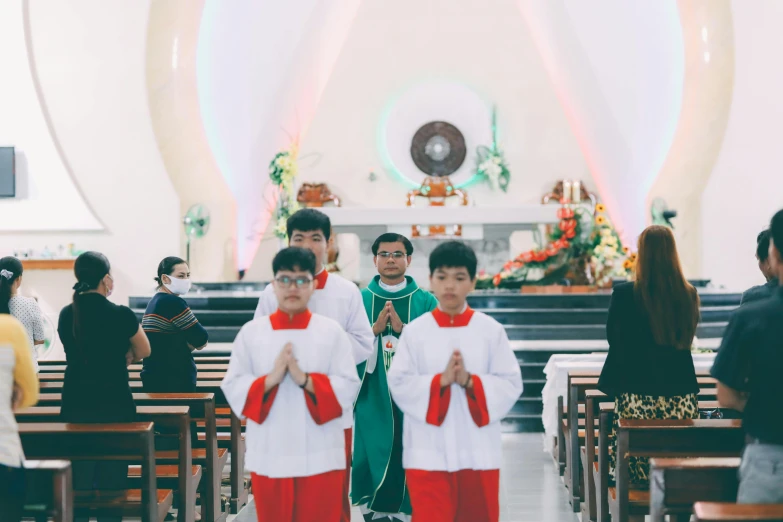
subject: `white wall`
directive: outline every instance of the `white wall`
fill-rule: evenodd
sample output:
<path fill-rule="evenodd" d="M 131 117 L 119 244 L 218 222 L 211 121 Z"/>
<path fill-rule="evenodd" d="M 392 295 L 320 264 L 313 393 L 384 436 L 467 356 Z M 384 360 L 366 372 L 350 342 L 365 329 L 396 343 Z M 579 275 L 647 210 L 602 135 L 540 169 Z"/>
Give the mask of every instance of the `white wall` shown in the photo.
<path fill-rule="evenodd" d="M 721 152 L 703 196 L 702 218 L 703 230 L 703 275 L 732 289 L 741 289 L 763 282 L 754 260 L 756 235 L 767 226 L 772 215 L 783 206 L 783 151 L 780 128 L 783 117 L 783 71 L 779 64 L 779 50 L 783 44 L 783 33 L 779 30 L 783 22 L 783 3 L 772 0 L 736 1 L 732 2 L 734 22 L 735 66 L 733 100 L 728 125 Z"/>
<path fill-rule="evenodd" d="M 145 79 L 145 48 L 149 1 L 107 2 L 100 0 L 70 0 L 66 2 L 28 2 L 33 58 L 43 94 L 41 110 L 49 111 L 54 136 L 39 128 L 35 137 L 42 142 L 58 139 L 67 162 L 89 205 L 106 228 L 101 232 L 76 231 L 3 233 L 0 237 L 0 253 L 5 254 L 16 248 L 39 248 L 74 242 L 78 248 L 97 250 L 106 254 L 112 263 L 116 283 L 115 302 L 126 304 L 128 295 L 151 289 L 157 264 L 163 256 L 179 253 L 179 201 L 160 158 L 150 122 Z M 54 316 L 70 299 L 74 278 L 70 272 L 35 273 L 27 272 L 23 291 L 39 296 L 45 309 Z M 9 81 L 0 83 L 0 99 L 6 98 Z M 52 220 L 59 215 L 40 209 Z M 81 212 L 85 209 L 73 203 L 73 212 Z"/>
<path fill-rule="evenodd" d="M 318 104 L 324 87 L 361 0 L 299 0 L 268 2 L 229 2 L 221 0 L 206 0 L 203 12 L 198 45 L 197 73 L 199 101 L 208 141 L 215 159 L 237 202 L 237 264 L 242 271 L 249 268 L 269 222 L 276 200 L 276 192 L 268 180 L 268 164 L 277 152 L 289 146 L 293 138 L 305 133 Z"/>
<path fill-rule="evenodd" d="M 493 1 L 490 9 L 485 0 L 462 0 L 446 2 L 393 1 L 365 0 L 360 7 L 309 130 L 302 143 L 302 155 L 313 155 L 299 164 L 301 180 L 326 182 L 343 200 L 345 205 L 404 207 L 406 193 L 410 187 L 386 171 L 378 147 L 378 129 L 388 105 L 407 89 L 422 82 L 441 80 L 463 83 L 474 90 L 490 104 L 497 104 L 500 141 L 512 170 L 512 178 L 508 193 L 494 192 L 484 182 L 466 189 L 478 205 L 536 202 L 562 177 L 582 178 L 592 184 L 584 160 L 523 21 L 514 3 L 508 0 Z M 370 169 L 380 176 L 374 183 L 368 180 Z M 411 178 L 423 180 L 423 174 L 412 172 Z"/>
<path fill-rule="evenodd" d="M 26 30 L 24 3 L 20 1 L 0 3 L 0 54 L 3 66 L 3 78 L 0 82 L 0 146 L 14 146 L 16 155 L 16 198 L 0 200 L 0 231 L 102 230 L 103 226 L 89 207 L 71 176 L 64 158 L 60 154 L 56 137 L 49 132 L 47 115 L 39 100 L 32 57 L 28 51 L 29 35 Z"/>

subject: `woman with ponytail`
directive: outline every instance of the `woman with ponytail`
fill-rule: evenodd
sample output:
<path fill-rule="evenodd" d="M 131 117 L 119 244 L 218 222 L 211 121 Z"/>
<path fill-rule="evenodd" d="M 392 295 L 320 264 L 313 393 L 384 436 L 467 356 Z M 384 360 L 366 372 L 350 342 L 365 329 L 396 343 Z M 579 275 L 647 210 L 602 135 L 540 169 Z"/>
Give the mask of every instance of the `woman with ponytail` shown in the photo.
<path fill-rule="evenodd" d="M 58 332 L 64 346 L 67 362 L 63 388 L 61 414 L 63 421 L 73 423 L 115 423 L 135 421 L 136 410 L 129 384 L 128 365 L 133 361 L 139 361 L 150 355 L 150 344 L 135 315 L 129 307 L 114 305 L 107 298 L 113 291 L 114 283 L 109 262 L 105 256 L 96 252 L 85 252 L 76 259 L 74 269 L 77 282 L 74 286 L 73 303 L 64 308 L 59 316 Z M 75 490 L 109 489 L 127 489 L 127 462 L 73 462 L 73 485 Z M 121 517 L 104 517 L 98 521 L 121 520 Z"/>
<path fill-rule="evenodd" d="M 15 317 L 24 327 L 27 333 L 30 347 L 34 371 L 38 373 L 37 355 L 34 347 L 45 343 L 44 328 L 44 321 L 42 313 L 35 299 L 19 295 L 19 290 L 22 283 L 23 268 L 22 264 L 17 258 L 9 256 L 0 258 L 0 314 L 9 314 Z"/>
<path fill-rule="evenodd" d="M 204 348 L 208 342 L 208 333 L 199 322 L 187 303 L 181 296 L 187 294 L 190 288 L 190 269 L 185 260 L 174 256 L 165 258 L 159 263 L 155 280 L 158 286 L 157 292 L 148 304 L 142 322 L 142 327 L 149 338 L 153 351 L 152 355 L 145 359 L 141 375 L 145 393 L 192 393 L 196 391 L 196 383 L 197 373 L 192 351 Z"/>

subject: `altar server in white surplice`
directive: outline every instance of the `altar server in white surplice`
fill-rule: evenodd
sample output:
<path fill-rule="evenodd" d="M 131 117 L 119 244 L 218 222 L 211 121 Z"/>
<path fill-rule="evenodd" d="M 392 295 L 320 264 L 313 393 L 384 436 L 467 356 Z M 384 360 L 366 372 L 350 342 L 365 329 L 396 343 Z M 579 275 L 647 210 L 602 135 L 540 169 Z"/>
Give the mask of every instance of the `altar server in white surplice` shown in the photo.
<path fill-rule="evenodd" d="M 452 241 L 439 245 L 432 253 L 429 260 L 431 290 L 440 302 L 438 308 L 412 321 L 403 331 L 388 377 L 389 386 L 394 400 L 403 413 L 403 463 L 410 495 L 414 522 L 497 522 L 499 518 L 499 470 L 502 459 L 500 421 L 510 410 L 522 393 L 521 372 L 503 326 L 489 316 L 468 307 L 466 298 L 475 285 L 477 259 L 472 249 L 460 242 Z"/>
<path fill-rule="evenodd" d="M 280 306 L 273 313 L 256 318 L 242 327 L 234 343 L 228 371 L 221 386 L 234 413 L 248 419 L 246 431 L 246 468 L 250 471 L 257 514 L 259 522 L 339 522 L 342 516 L 345 475 L 345 440 L 341 419 L 344 411 L 350 411 L 360 386 L 348 336 L 336 321 L 308 311 L 308 300 L 312 294 L 316 263 L 315 257 L 308 249 L 287 248 L 280 251 L 273 260 L 274 281 L 272 285 Z"/>
<path fill-rule="evenodd" d="M 371 325 L 365 311 L 360 290 L 355 284 L 335 274 L 330 274 L 322 267 L 326 264 L 331 233 L 331 225 L 329 217 L 318 210 L 307 208 L 298 211 L 287 220 L 287 233 L 290 246 L 306 248 L 314 253 L 316 259 L 315 290 L 309 302 L 309 309 L 313 312 L 335 320 L 346 332 L 350 340 L 354 363 L 358 365 L 367 360 L 372 353 L 375 340 Z M 345 477 L 342 522 L 350 522 L 349 477 L 351 465 L 353 417 L 353 407 L 343 409 L 342 425 L 344 429 L 345 447 Z M 278 308 L 278 300 L 274 288 L 268 287 L 262 292 L 255 314 L 255 318 L 271 314 Z"/>

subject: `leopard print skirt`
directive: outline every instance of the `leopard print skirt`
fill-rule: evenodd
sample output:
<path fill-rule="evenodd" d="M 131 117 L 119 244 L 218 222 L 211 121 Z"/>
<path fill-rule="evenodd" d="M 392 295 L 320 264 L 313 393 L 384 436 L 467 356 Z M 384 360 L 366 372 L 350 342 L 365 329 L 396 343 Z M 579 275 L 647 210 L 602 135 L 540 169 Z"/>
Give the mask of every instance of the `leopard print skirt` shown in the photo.
<path fill-rule="evenodd" d="M 684 396 L 660 397 L 624 393 L 618 396 L 615 402 L 615 409 L 612 427 L 609 437 L 609 465 L 610 479 L 614 481 L 616 461 L 617 428 L 619 419 L 695 419 L 699 417 L 697 394 L 689 394 Z M 630 482 L 636 485 L 647 485 L 649 481 L 649 459 L 644 457 L 629 457 Z"/>

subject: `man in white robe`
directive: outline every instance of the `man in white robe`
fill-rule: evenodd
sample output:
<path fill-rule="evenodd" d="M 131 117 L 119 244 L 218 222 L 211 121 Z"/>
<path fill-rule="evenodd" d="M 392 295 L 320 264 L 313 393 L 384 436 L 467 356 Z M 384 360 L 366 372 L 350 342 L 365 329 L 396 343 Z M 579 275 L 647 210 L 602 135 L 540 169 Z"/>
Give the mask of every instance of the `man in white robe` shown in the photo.
<path fill-rule="evenodd" d="M 368 359 L 373 352 L 374 336 L 369 320 L 366 315 L 360 290 L 355 284 L 335 274 L 330 274 L 323 268 L 327 260 L 329 244 L 332 240 L 330 218 L 318 210 L 307 208 L 294 213 L 287 221 L 287 233 L 290 246 L 302 247 L 311 250 L 316 258 L 315 291 L 309 301 L 309 309 L 313 312 L 335 320 L 349 336 L 355 365 L 359 365 Z M 345 408 L 343 412 L 342 424 L 344 429 L 346 470 L 342 522 L 350 522 L 351 510 L 349 495 L 349 486 L 352 448 L 353 408 Z M 278 303 L 274 289 L 271 285 L 262 292 L 255 314 L 256 318 L 273 313 L 277 309 Z"/>
<path fill-rule="evenodd" d="M 279 306 L 272 314 L 258 317 L 243 326 L 234 343 L 228 370 L 221 387 L 234 413 L 247 420 L 246 435 L 246 467 L 251 473 L 252 489 L 259 522 L 339 522 L 342 516 L 345 475 L 345 439 L 341 420 L 344 411 L 351 410 L 360 385 L 351 350 L 351 341 L 340 325 L 331 319 L 309 312 L 308 302 L 312 294 L 316 260 L 311 251 L 300 248 L 286 248 L 276 255 L 273 262 L 274 280 L 272 284 Z"/>
<path fill-rule="evenodd" d="M 474 289 L 477 264 L 475 253 L 463 243 L 453 241 L 440 244 L 430 255 L 431 289 L 439 301 L 438 308 L 412 321 L 404 330 L 388 375 L 388 380 L 393 399 L 403 413 L 403 460 L 413 513 L 412 522 L 497 522 L 499 518 L 499 473 L 502 457 L 500 421 L 510 410 L 522 393 L 521 371 L 503 326 L 485 314 L 472 310 L 467 304 L 466 297 Z"/>

